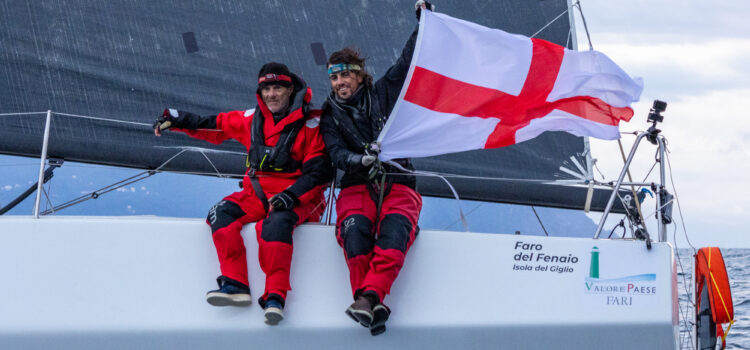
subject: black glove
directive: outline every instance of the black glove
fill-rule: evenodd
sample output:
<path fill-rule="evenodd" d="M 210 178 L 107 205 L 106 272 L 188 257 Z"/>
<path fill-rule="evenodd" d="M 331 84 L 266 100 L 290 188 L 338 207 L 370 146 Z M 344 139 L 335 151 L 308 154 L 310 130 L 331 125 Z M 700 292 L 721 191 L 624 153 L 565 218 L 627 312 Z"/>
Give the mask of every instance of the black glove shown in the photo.
<path fill-rule="evenodd" d="M 416 13 L 416 17 L 418 21 L 420 20 L 420 16 L 422 8 L 421 5 L 424 4 L 426 9 L 431 11 L 435 11 L 435 6 L 429 2 L 424 0 L 418 0 L 415 4 Z"/>
<path fill-rule="evenodd" d="M 157 118 L 153 125 L 155 135 L 160 136 L 162 131 L 168 129 L 172 127 L 174 123 L 174 118 L 171 114 L 169 109 L 165 109 L 162 114 L 162 115 Z"/>
<path fill-rule="evenodd" d="M 293 193 L 288 190 L 284 190 L 271 198 L 269 202 L 274 209 L 279 210 L 291 210 L 295 205 L 299 205 L 300 203 L 299 199 Z"/>
<path fill-rule="evenodd" d="M 377 160 L 377 156 L 371 155 L 354 154 L 350 154 L 347 158 L 347 162 L 349 166 L 353 167 L 357 167 L 362 166 L 368 168 Z"/>

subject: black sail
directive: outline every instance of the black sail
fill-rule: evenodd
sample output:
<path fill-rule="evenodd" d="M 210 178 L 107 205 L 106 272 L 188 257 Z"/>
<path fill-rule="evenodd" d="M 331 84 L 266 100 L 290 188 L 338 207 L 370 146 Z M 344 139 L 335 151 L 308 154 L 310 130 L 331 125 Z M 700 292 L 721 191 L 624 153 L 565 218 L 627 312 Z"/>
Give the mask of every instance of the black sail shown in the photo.
<path fill-rule="evenodd" d="M 416 21 L 411 1 L 353 1 L 349 0 L 313 1 L 205 1 L 159 0 L 102 1 L 64 0 L 34 2 L 1 0 L 0 11 L 0 153 L 36 157 L 41 153 L 45 114 L 17 114 L 53 110 L 48 155 L 72 161 L 150 169 L 206 174 L 217 173 L 239 175 L 245 171 L 245 147 L 233 141 L 216 146 L 173 132 L 159 138 L 153 137 L 150 125 L 166 106 L 204 114 L 216 114 L 222 111 L 250 109 L 255 105 L 256 73 L 264 62 L 281 61 L 304 77 L 313 90 L 313 102 L 319 106 L 330 89 L 324 65 L 328 54 L 345 46 L 354 46 L 367 56 L 370 73 L 377 78 L 396 60 Z M 468 152 L 414 160 L 419 170 L 459 175 L 448 177 L 461 198 L 579 209 L 585 205 L 587 187 L 563 185 L 559 181 L 576 179 L 559 168 L 577 169 L 573 158 L 585 167 L 585 140 L 568 134 L 548 132 L 533 140 L 502 149 Z M 514 33 L 531 36 L 567 9 L 567 0 L 436 0 L 438 12 Z M 536 36 L 568 47 L 572 45 L 569 17 L 565 14 Z M 453 197 L 450 188 L 439 178 L 419 177 L 419 191 L 428 196 Z M 608 192 L 597 190 L 593 198 L 592 210 L 603 209 Z M 186 151 L 164 165 L 181 150 Z"/>

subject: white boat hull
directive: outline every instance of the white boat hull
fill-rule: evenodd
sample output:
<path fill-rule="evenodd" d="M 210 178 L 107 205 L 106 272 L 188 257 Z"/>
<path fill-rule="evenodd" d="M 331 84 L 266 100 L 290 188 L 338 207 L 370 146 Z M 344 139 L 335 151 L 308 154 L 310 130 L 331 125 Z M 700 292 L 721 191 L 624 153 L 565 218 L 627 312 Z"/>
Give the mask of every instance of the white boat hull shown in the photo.
<path fill-rule="evenodd" d="M 375 338 L 343 313 L 351 301 L 348 273 L 341 248 L 336 243 L 333 226 L 306 224 L 295 230 L 292 282 L 283 322 L 274 328 L 264 324 L 262 311 L 255 301 L 250 308 L 213 307 L 205 302 L 205 293 L 214 288 L 219 269 L 209 229 L 202 220 L 147 217 L 49 217 L 34 219 L 27 217 L 0 218 L 0 349 L 125 349 L 176 348 L 361 349 L 676 349 L 679 338 L 674 254 L 669 243 L 655 243 L 649 252 L 643 242 L 431 231 L 422 231 L 408 254 L 405 265 L 386 302 L 393 310 L 386 333 Z M 242 232 L 247 245 L 252 295 L 255 299 L 263 293 L 264 276 L 257 263 L 257 241 L 251 224 Z M 596 254 L 598 278 L 591 277 Z"/>

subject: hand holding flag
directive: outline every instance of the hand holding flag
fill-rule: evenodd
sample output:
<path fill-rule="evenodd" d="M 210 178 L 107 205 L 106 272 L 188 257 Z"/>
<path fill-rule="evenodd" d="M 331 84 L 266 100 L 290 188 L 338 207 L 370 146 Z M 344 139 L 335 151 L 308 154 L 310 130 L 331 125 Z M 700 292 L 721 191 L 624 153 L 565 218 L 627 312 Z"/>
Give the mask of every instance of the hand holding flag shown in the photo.
<path fill-rule="evenodd" d="M 400 96 L 379 139 L 382 149 L 380 160 L 385 161 L 396 158 L 421 157 L 478 149 L 503 147 L 533 138 L 546 131 L 565 131 L 575 135 L 611 139 L 619 138 L 619 120 L 629 121 L 634 113 L 629 106 L 639 98 L 643 85 L 641 79 L 633 79 L 602 53 L 596 51 L 576 52 L 546 41 L 512 34 L 428 11 L 423 11 L 415 52 L 408 75 Z"/>

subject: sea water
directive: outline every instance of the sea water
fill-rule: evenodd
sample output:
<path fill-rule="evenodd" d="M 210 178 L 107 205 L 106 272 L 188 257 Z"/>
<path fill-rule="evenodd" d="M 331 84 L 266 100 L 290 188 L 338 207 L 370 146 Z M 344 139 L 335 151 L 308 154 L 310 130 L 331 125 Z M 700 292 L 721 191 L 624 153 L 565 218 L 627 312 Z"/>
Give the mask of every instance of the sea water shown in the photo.
<path fill-rule="evenodd" d="M 735 322 L 728 334 L 726 343 L 728 349 L 750 349 L 750 249 L 721 249 L 729 277 L 733 301 Z M 692 274 L 694 259 L 692 249 L 679 249 L 677 253 L 679 258 L 678 269 L 678 279 L 681 311 L 682 347 L 686 349 L 694 348 L 694 343 L 689 339 L 684 331 L 686 326 L 683 319 L 693 322 L 694 316 L 688 302 L 688 295 L 692 294 L 692 289 L 686 296 L 686 286 L 692 284 Z M 693 325 L 688 323 L 688 327 Z"/>

